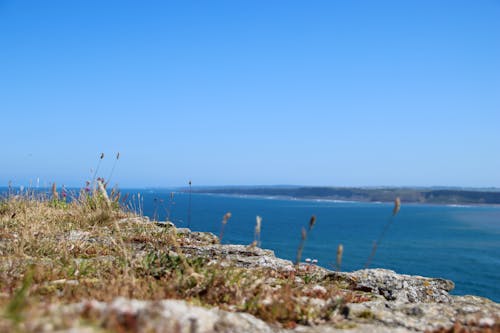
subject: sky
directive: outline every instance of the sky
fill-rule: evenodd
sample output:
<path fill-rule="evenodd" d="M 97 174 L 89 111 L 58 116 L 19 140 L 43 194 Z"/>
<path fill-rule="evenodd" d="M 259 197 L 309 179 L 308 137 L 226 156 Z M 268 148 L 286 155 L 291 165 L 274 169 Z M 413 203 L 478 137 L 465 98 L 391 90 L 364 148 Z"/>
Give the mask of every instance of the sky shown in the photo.
<path fill-rule="evenodd" d="M 0 120 L 2 139 L 0 159 L 0 186 L 56 183 L 79 187 L 95 173 L 101 153 L 105 154 L 97 174 L 108 179 L 117 153 L 121 153 L 110 181 L 122 187 L 156 187 L 183 186 L 191 179 L 194 185 L 261 185 L 284 184 L 339 186 L 435 186 L 500 187 L 500 0 L 464 1 L 384 1 L 18 1 L 0 0 Z"/>

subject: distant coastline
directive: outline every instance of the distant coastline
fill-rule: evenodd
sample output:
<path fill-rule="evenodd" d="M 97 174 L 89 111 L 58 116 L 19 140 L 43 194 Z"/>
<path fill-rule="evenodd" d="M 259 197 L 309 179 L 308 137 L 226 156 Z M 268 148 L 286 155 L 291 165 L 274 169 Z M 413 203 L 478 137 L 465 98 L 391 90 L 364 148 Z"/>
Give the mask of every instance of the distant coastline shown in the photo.
<path fill-rule="evenodd" d="M 337 187 L 315 186 L 272 185 L 250 186 L 241 185 L 241 186 L 204 186 L 192 188 L 192 193 L 261 197 L 281 199 L 316 200 L 339 202 L 352 202 L 383 203 L 392 202 L 398 196 L 404 203 L 450 205 L 500 205 L 500 188 L 455 188 L 433 187 L 426 188 L 420 187 Z M 14 195 L 24 191 L 47 192 L 51 189 L 46 187 L 35 188 L 15 187 L 10 188 L 0 185 L 0 196 L 5 195 L 11 190 Z M 130 191 L 135 190 L 139 192 L 144 191 L 159 191 L 188 192 L 190 188 L 182 187 L 175 187 L 167 188 L 159 187 L 157 188 L 125 188 L 121 190 Z M 73 187 L 66 187 L 68 191 L 78 192 L 81 188 Z"/>
<path fill-rule="evenodd" d="M 191 192 L 196 193 L 260 196 L 282 198 L 309 199 L 354 202 L 392 202 L 397 196 L 403 201 L 409 203 L 434 204 L 461 205 L 500 205 L 500 190 L 496 189 L 492 190 L 477 189 L 448 189 L 420 188 L 388 188 L 334 187 L 294 186 L 242 186 L 240 187 L 236 186 L 226 187 L 222 186 L 218 187 L 196 188 Z"/>

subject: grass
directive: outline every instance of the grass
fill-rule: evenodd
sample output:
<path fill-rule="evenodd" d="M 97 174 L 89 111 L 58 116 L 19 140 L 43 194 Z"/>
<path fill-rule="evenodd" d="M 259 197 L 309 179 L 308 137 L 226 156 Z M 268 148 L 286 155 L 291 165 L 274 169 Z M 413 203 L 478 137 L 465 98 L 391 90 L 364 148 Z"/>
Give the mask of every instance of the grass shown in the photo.
<path fill-rule="evenodd" d="M 393 223 L 396 216 L 399 212 L 400 210 L 401 202 L 399 197 L 397 197 L 394 202 L 394 207 L 392 213 L 387 223 L 385 224 L 383 229 L 380 235 L 376 241 L 374 241 L 371 253 L 366 262 L 364 267 L 365 269 L 369 268 L 370 265 L 375 256 L 376 252 L 377 249 L 392 224 Z"/>
<path fill-rule="evenodd" d="M 115 199 L 96 191 L 89 195 L 84 191 L 70 201 L 62 200 L 61 196 L 53 194 L 52 199 L 34 195 L 10 196 L 0 200 L 0 314 L 0 331 L 27 330 L 27 318 L 34 318 L 50 306 L 73 303 L 88 299 L 110 301 L 120 296 L 145 300 L 182 299 L 205 306 L 217 306 L 224 310 L 247 312 L 266 321 L 293 328 L 296 324 L 312 324 L 324 321 L 343 321 L 342 310 L 346 302 L 356 302 L 368 300 L 366 296 L 330 281 L 324 281 L 311 270 L 301 270 L 298 264 L 294 272 L 279 271 L 268 268 L 244 268 L 231 264 L 227 265 L 215 264 L 207 257 L 183 254 L 184 246 L 202 246 L 219 243 L 215 236 L 198 239 L 186 234 L 178 234 L 175 227 L 160 227 L 120 207 Z M 221 239 L 230 216 L 229 212 L 224 216 L 221 228 Z M 92 326 L 97 324 L 87 317 L 74 319 Z M 60 329 L 73 325 L 75 321 L 63 321 Z M 312 299 L 323 300 L 320 307 Z"/>

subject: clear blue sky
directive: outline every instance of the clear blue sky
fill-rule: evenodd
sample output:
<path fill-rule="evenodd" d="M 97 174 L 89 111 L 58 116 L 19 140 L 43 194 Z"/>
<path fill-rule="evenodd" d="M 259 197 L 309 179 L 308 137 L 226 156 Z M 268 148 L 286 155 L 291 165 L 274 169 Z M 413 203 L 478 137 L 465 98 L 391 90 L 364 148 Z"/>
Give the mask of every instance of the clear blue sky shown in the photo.
<path fill-rule="evenodd" d="M 99 174 L 108 177 L 116 151 L 122 153 L 112 181 L 123 187 L 184 185 L 191 178 L 194 185 L 252 184 L 365 185 L 431 185 L 500 187 L 500 1 L 194 1 L 0 1 L 0 105 L 2 144 L 0 159 L 0 186 L 11 180 L 19 186 L 36 181 L 80 186 L 89 178 L 101 152 L 106 153 Z"/>

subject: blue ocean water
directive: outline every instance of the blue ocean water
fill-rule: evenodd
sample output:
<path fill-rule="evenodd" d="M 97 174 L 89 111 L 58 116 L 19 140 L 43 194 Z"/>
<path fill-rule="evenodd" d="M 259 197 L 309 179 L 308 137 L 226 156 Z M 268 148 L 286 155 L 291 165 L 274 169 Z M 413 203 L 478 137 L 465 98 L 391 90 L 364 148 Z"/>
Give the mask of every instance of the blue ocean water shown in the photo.
<path fill-rule="evenodd" d="M 231 212 L 232 216 L 225 228 L 223 243 L 249 244 L 253 241 L 256 216 L 262 216 L 262 247 L 274 250 L 277 256 L 295 261 L 302 226 L 307 227 L 311 215 L 316 215 L 317 221 L 307 240 L 302 258 L 317 259 L 319 265 L 333 269 L 338 244 L 343 244 L 344 250 L 342 270 L 349 271 L 363 268 L 376 240 L 391 217 L 393 204 L 379 203 L 340 202 L 252 197 L 243 197 L 205 194 L 191 194 L 191 219 L 189 224 L 188 218 L 189 195 L 185 193 L 174 193 L 173 201 L 169 191 L 147 191 L 141 190 L 143 214 L 163 221 L 169 213 L 170 219 L 180 227 L 188 227 L 197 231 L 209 231 L 219 236 L 223 214 Z M 472 294 L 487 297 L 500 303 L 500 207 L 486 206 L 455 206 L 408 204 L 402 203 L 402 207 L 379 246 L 375 257 L 370 266 L 391 269 L 399 273 L 444 278 L 454 281 L 456 286 L 452 293 L 457 295 Z"/>

